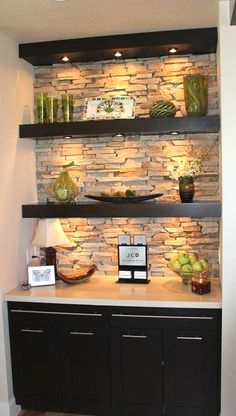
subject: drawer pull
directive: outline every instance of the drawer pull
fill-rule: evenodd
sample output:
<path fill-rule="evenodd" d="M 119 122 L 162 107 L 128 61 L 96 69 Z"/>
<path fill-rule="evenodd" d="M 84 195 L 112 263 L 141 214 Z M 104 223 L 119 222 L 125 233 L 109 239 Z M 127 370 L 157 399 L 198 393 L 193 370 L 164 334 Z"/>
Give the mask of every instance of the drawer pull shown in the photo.
<path fill-rule="evenodd" d="M 136 335 L 126 334 L 122 334 L 122 337 L 125 338 L 130 338 L 143 339 L 147 339 L 147 336 L 143 335 Z"/>
<path fill-rule="evenodd" d="M 36 330 L 30 329 L 21 329 L 21 332 L 34 333 L 43 333 L 44 331 L 40 329 L 38 330 L 34 329 Z"/>
<path fill-rule="evenodd" d="M 141 315 L 123 314 L 112 314 L 112 317 L 127 318 L 142 318 L 161 319 L 176 319 L 203 320 L 212 320 L 215 319 L 211 316 L 184 316 L 158 315 Z"/>
<path fill-rule="evenodd" d="M 178 336 L 177 339 L 180 340 L 196 340 L 198 341 L 202 340 L 202 337 L 196 337 L 198 336 L 194 337 L 192 337 L 188 336 L 190 337 L 186 336 Z"/>
<path fill-rule="evenodd" d="M 54 315 L 58 315 L 81 316 L 98 317 L 102 317 L 102 314 L 100 313 L 89 313 L 63 312 L 44 311 L 28 310 L 19 309 L 19 310 L 12 309 L 11 312 L 18 313 L 26 313 L 39 314 Z"/>
<path fill-rule="evenodd" d="M 70 335 L 77 335 L 88 336 L 92 336 L 95 334 L 92 332 L 82 332 L 72 331 L 71 330 Z"/>

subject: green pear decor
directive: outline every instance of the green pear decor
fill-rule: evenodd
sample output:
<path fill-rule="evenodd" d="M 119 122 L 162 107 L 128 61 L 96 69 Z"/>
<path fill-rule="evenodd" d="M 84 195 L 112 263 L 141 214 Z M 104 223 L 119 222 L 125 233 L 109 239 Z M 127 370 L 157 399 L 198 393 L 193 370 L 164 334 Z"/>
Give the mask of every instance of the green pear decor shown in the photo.
<path fill-rule="evenodd" d="M 208 79 L 206 75 L 200 74 L 193 74 L 184 76 L 183 82 L 184 86 L 184 95 L 186 111 L 188 116 L 204 116 L 207 114 L 208 98 Z"/>
<path fill-rule="evenodd" d="M 175 106 L 172 102 L 165 100 L 157 100 L 151 108 L 149 112 L 150 113 L 150 117 L 155 118 L 161 118 L 174 117 L 176 113 L 177 110 Z"/>
<path fill-rule="evenodd" d="M 64 169 L 59 175 L 59 176 L 54 183 L 52 188 L 52 192 L 57 201 L 61 203 L 68 203 L 72 202 L 78 193 L 78 187 L 70 177 L 68 172 Z"/>

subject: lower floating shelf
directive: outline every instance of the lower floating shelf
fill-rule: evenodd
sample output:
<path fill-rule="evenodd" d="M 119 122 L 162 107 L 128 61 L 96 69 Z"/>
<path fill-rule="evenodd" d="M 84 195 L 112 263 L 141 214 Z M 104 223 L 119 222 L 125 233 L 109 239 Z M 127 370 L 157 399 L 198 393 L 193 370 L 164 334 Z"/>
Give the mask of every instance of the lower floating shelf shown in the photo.
<path fill-rule="evenodd" d="M 221 217 L 221 204 L 218 200 L 217 202 L 203 202 L 181 203 L 151 202 L 129 203 L 103 203 L 97 202 L 70 204 L 31 204 L 22 206 L 22 212 L 23 218 L 67 218 L 76 217 L 85 218 L 124 217 L 196 217 L 200 218 L 207 217 Z"/>

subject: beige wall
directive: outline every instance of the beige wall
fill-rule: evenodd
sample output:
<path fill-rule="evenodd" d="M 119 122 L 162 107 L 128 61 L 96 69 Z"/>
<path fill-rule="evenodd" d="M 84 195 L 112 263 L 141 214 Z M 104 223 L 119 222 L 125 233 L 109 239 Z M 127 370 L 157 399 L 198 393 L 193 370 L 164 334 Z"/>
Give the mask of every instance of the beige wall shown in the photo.
<path fill-rule="evenodd" d="M 222 178 L 223 198 L 222 234 L 223 244 L 222 252 L 223 264 L 223 320 L 222 343 L 222 416 L 235 416 L 236 412 L 236 362 L 235 358 L 236 334 L 236 277 L 235 262 L 236 228 L 235 216 L 236 208 L 235 186 L 236 170 L 236 128 L 235 124 L 236 92 L 236 57 L 235 53 L 236 43 L 236 27 L 229 27 L 229 1 L 220 2 L 220 33 L 219 31 L 220 45 L 221 112 L 222 132 L 222 161 L 223 179 Z"/>
<path fill-rule="evenodd" d="M 0 390 L 0 416 L 6 416 L 11 413 L 9 404 L 14 405 L 10 372 L 9 352 L 5 306 L 2 298 L 4 293 L 16 285 L 25 275 L 26 270 L 25 257 L 25 251 L 31 238 L 33 221 L 21 219 L 21 204 L 25 202 L 31 202 L 36 199 L 35 191 L 34 156 L 33 148 L 34 144 L 29 140 L 18 140 L 19 123 L 32 121 L 32 106 L 33 94 L 32 85 L 33 75 L 31 66 L 18 59 L 18 45 L 0 32 L 0 97 L 0 141 L 1 145 L 0 158 L 0 173 L 1 193 L 0 216 L 0 262 L 1 266 L 0 285 Z M 12 405 L 12 414 L 17 410 Z"/>

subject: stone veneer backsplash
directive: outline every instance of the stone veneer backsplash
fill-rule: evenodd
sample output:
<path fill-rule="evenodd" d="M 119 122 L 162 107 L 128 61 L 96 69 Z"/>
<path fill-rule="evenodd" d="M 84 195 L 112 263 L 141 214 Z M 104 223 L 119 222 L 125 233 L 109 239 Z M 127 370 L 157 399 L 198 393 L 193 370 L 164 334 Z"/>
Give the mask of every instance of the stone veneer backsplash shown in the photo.
<path fill-rule="evenodd" d="M 102 137 L 75 137 L 71 139 L 58 138 L 38 141 L 36 145 L 37 185 L 39 202 L 46 202 L 48 198 L 53 201 L 50 188 L 64 166 L 73 160 L 75 165 L 69 168 L 69 174 L 77 184 L 79 189 L 78 202 L 87 200 L 84 194 L 99 194 L 103 191 L 110 192 L 130 188 L 141 194 L 160 192 L 164 194 L 161 200 L 178 201 L 178 183 L 169 177 L 170 156 L 183 155 L 189 144 L 199 149 L 216 142 L 208 160 L 204 161 L 202 172 L 195 180 L 195 199 L 208 201 L 219 199 L 218 135 L 212 134 L 193 134 L 179 135 L 173 140 L 172 136 L 145 135 Z M 82 120 L 84 100 L 88 97 L 125 95 L 136 98 L 135 115 L 139 117 L 147 117 L 149 108 L 157 99 L 164 98 L 173 101 L 178 108 L 177 116 L 185 115 L 183 88 L 183 75 L 197 72 L 208 74 L 209 84 L 209 99 L 208 114 L 218 114 L 217 98 L 216 61 L 215 54 L 198 56 L 194 55 L 121 61 L 111 61 L 55 65 L 48 67 L 39 67 L 35 69 L 35 91 L 46 91 L 51 95 L 59 97 L 66 92 L 74 95 L 74 121 Z M 218 258 L 219 246 L 219 218 L 96 218 L 90 219 L 68 218 L 61 220 L 64 230 L 73 243 L 71 248 L 58 248 L 59 267 L 78 267 L 95 263 L 98 267 L 98 274 L 117 274 L 117 245 L 118 235 L 122 233 L 146 235 L 149 249 L 148 255 L 149 271 L 150 275 L 164 276 L 173 274 L 167 267 L 167 260 L 173 250 L 187 249 L 211 260 L 213 276 L 219 274 Z"/>

